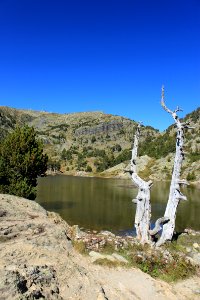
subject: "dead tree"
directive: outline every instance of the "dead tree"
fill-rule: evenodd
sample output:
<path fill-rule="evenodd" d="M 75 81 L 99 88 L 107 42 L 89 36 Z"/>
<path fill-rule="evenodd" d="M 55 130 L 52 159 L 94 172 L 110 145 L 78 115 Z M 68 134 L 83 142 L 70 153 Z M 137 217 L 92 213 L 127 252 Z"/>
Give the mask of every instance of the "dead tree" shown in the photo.
<path fill-rule="evenodd" d="M 182 194 L 180 189 L 181 185 L 188 185 L 188 182 L 184 179 L 180 179 L 181 173 L 181 168 L 184 157 L 183 144 L 184 146 L 184 133 L 185 129 L 189 129 L 189 123 L 182 123 L 176 113 L 182 110 L 178 107 L 173 111 L 167 108 L 164 101 L 164 87 L 162 87 L 162 93 L 161 104 L 165 111 L 171 114 L 175 122 L 177 132 L 176 141 L 176 150 L 173 169 L 168 201 L 165 212 L 164 217 L 159 218 L 155 223 L 155 227 L 152 229 L 150 229 L 151 212 L 150 191 L 153 184 L 151 180 L 147 182 L 140 178 L 137 173 L 136 166 L 137 155 L 138 149 L 138 145 L 140 134 L 140 124 L 138 124 L 134 138 L 131 161 L 131 170 L 125 172 L 129 172 L 134 183 L 138 188 L 138 193 L 135 199 L 131 200 L 136 204 L 135 225 L 137 238 L 139 239 L 141 243 L 152 243 L 153 239 L 155 242 L 155 237 L 158 232 L 162 230 L 161 238 L 153 245 L 160 246 L 167 241 L 171 241 L 174 233 L 177 208 L 180 200 L 187 200 L 186 196 Z"/>
<path fill-rule="evenodd" d="M 165 104 L 164 97 L 164 87 L 162 87 L 162 93 L 161 104 L 165 111 L 171 114 L 175 122 L 177 132 L 176 141 L 176 150 L 173 169 L 171 182 L 169 196 L 164 216 L 166 222 L 163 226 L 163 230 L 160 238 L 157 243 L 157 247 L 163 244 L 167 241 L 171 241 L 172 239 L 175 227 L 175 223 L 177 208 L 180 200 L 187 200 L 186 196 L 182 194 L 180 189 L 181 185 L 187 185 L 188 183 L 187 181 L 180 178 L 181 172 L 181 168 L 184 157 L 183 144 L 184 146 L 184 133 L 185 129 L 189 128 L 189 123 L 182 123 L 176 113 L 182 110 L 178 107 L 173 111 L 167 108 Z"/>
<path fill-rule="evenodd" d="M 138 124 L 135 135 L 134 140 L 132 152 L 131 163 L 131 169 L 129 172 L 131 175 L 132 180 L 134 183 L 138 188 L 138 193 L 135 199 L 131 200 L 136 204 L 135 225 L 137 238 L 139 239 L 142 244 L 151 242 L 150 241 L 149 236 L 150 236 L 149 232 L 150 226 L 151 212 L 150 193 L 150 189 L 152 186 L 152 181 L 147 182 L 140 178 L 137 173 L 136 166 L 137 155 L 138 149 L 138 145 L 140 133 L 140 124 Z"/>

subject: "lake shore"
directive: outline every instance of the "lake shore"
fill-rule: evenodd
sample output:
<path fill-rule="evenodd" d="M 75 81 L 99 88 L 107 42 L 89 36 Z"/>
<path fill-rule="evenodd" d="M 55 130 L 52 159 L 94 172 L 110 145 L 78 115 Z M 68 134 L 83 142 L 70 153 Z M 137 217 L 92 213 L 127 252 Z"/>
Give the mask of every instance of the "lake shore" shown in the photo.
<path fill-rule="evenodd" d="M 95 178 L 115 179 L 121 179 L 130 180 L 131 183 L 131 176 L 127 173 L 123 173 L 115 174 L 109 173 L 107 174 L 106 172 L 98 173 L 89 172 L 81 171 L 72 171 L 74 172 L 68 171 L 64 172 L 56 171 L 55 172 L 51 171 L 47 171 L 46 174 L 48 176 L 53 176 L 60 175 L 69 176 Z M 196 181 L 191 181 L 189 184 L 197 188 L 198 189 L 200 189 L 200 180 Z M 166 182 L 170 182 L 171 180 L 169 179 L 155 178 L 154 181 L 157 182 L 161 181 Z"/>

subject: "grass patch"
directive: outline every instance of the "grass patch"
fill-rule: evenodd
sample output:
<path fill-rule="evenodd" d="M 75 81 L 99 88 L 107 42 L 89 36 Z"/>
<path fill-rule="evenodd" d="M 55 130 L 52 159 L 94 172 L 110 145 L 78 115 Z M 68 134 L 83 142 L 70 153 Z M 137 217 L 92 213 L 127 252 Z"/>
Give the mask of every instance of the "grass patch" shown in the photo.
<path fill-rule="evenodd" d="M 172 241 L 174 242 L 170 242 L 167 244 L 163 246 L 165 246 L 165 250 L 166 249 L 171 253 L 175 253 L 179 252 L 186 253 L 186 250 L 184 246 L 178 243 L 176 242 L 178 241 Z"/>
<path fill-rule="evenodd" d="M 134 267 L 138 268 L 144 272 L 148 274 L 154 278 L 159 278 L 163 280 L 168 282 L 172 282 L 183 279 L 187 278 L 195 274 L 197 270 L 190 262 L 186 261 L 184 257 L 176 254 L 179 253 L 184 253 L 185 247 L 181 245 L 176 242 L 172 242 L 165 246 L 165 249 L 170 253 L 168 257 L 158 250 L 153 249 L 148 245 L 143 245 L 135 243 L 134 245 L 128 244 L 124 249 L 120 249 L 116 252 L 125 258 L 126 258 L 129 263 L 124 266 L 129 268 Z M 114 267 L 120 265 L 120 263 L 112 262 L 106 259 L 104 260 L 99 259 L 96 263 L 106 266 L 110 267 Z M 110 254 L 116 251 L 112 244 L 107 244 L 101 252 L 105 254 Z"/>
<path fill-rule="evenodd" d="M 190 235 L 186 234 L 182 234 L 184 235 L 180 235 L 177 241 L 177 244 L 181 247 L 190 247 L 192 248 L 194 243 L 196 243 L 200 244 L 200 235 L 198 234 L 194 235 L 188 234 Z"/>
<path fill-rule="evenodd" d="M 132 258 L 132 262 L 134 266 L 139 268 L 144 272 L 155 278 L 159 278 L 165 281 L 170 282 L 176 281 L 182 279 L 188 278 L 196 273 L 196 269 L 191 263 L 186 261 L 184 258 L 177 255 L 173 255 L 172 259 L 167 261 L 165 257 L 160 253 L 161 254 L 157 253 L 155 254 L 151 254 L 153 255 L 147 257 L 140 255 L 133 255 Z"/>
<path fill-rule="evenodd" d="M 95 264 L 111 268 L 120 266 L 124 266 L 126 268 L 134 267 L 139 269 L 148 274 L 154 278 L 158 278 L 168 282 L 174 282 L 178 280 L 182 280 L 187 278 L 193 275 L 197 274 L 198 268 L 185 259 L 186 249 L 188 246 L 192 247 L 195 242 L 200 243 L 200 236 L 196 235 L 195 236 L 189 235 L 184 235 L 179 237 L 178 241 L 171 242 L 160 249 L 151 248 L 148 244 L 142 245 L 136 241 L 134 243 L 128 242 L 124 244 L 125 245 L 116 251 L 116 246 L 114 241 L 107 241 L 100 253 L 110 255 L 116 252 L 123 257 L 129 262 L 125 264 L 118 261 L 113 261 L 106 258 L 96 260 Z M 84 255 L 88 254 L 84 241 L 73 241 L 73 245 L 76 251 Z"/>
<path fill-rule="evenodd" d="M 10 238 L 7 236 L 0 236 L 0 243 L 2 243 L 8 241 Z"/>
<path fill-rule="evenodd" d="M 115 248 L 114 244 L 112 243 L 106 242 L 106 244 L 104 246 L 103 251 L 100 251 L 104 254 L 111 254 L 116 251 Z"/>
<path fill-rule="evenodd" d="M 86 248 L 85 243 L 82 241 L 72 241 L 72 244 L 75 250 L 81 254 L 85 255 L 89 253 L 88 252 Z"/>
<path fill-rule="evenodd" d="M 144 170 L 140 171 L 139 171 L 138 175 L 142 178 L 147 179 L 149 179 L 149 177 L 152 173 L 152 172 L 151 168 L 153 167 L 155 163 L 155 159 L 151 159 L 147 164 Z"/>
<path fill-rule="evenodd" d="M 161 273 L 159 277 L 164 280 L 168 282 L 174 282 L 176 281 L 185 279 L 191 276 L 196 274 L 196 267 L 191 264 L 190 262 L 186 262 L 184 258 L 176 257 L 178 258 L 174 258 L 174 261 L 168 264 L 165 268 Z"/>
<path fill-rule="evenodd" d="M 95 264 L 102 265 L 100 266 L 105 266 L 111 268 L 116 267 L 122 265 L 122 263 L 116 261 L 112 261 L 105 258 L 103 259 L 97 259 L 95 262 Z"/>

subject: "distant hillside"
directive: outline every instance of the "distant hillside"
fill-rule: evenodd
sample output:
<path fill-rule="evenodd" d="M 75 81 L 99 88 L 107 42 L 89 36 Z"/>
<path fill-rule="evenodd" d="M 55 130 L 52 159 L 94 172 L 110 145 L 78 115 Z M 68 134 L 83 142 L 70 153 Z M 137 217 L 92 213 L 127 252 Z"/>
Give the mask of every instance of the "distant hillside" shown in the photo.
<path fill-rule="evenodd" d="M 130 151 L 136 126 L 136 122 L 124 117 L 107 114 L 100 112 L 91 112 L 67 114 L 63 114 L 51 113 L 27 110 L 19 110 L 7 107 L 0 107 L 0 138 L 2 138 L 17 125 L 21 125 L 26 124 L 34 127 L 39 137 L 44 141 L 45 151 L 50 157 L 49 168 L 60 168 L 63 172 L 73 174 L 78 172 L 99 173 L 105 171 L 103 174 L 106 176 L 106 170 L 112 168 L 121 163 L 130 159 Z M 162 133 L 150 126 L 143 126 L 139 150 L 140 156 L 148 157 L 141 170 L 141 175 L 146 177 L 153 176 L 159 174 L 159 179 L 167 179 L 171 173 L 172 154 L 175 150 L 175 130 L 172 124 L 164 133 Z M 190 173 L 195 173 L 191 175 L 198 180 L 200 171 L 196 167 L 200 159 L 199 155 L 200 151 L 200 108 L 187 115 L 184 120 L 189 121 L 194 128 L 186 134 L 186 149 L 188 153 L 186 164 L 183 168 L 186 176 Z M 120 172 L 115 172 L 115 175 Z"/>

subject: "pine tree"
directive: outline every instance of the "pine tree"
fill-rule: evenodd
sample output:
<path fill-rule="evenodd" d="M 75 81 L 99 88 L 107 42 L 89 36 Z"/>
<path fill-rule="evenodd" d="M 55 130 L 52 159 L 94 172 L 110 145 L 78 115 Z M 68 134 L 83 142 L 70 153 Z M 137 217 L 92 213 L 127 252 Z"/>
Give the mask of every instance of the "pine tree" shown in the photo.
<path fill-rule="evenodd" d="M 44 175 L 47 169 L 47 162 L 48 158 L 46 154 L 43 154 L 43 146 L 41 141 L 37 140 L 35 130 L 31 127 L 26 126 L 21 128 L 17 127 L 13 132 L 7 135 L 7 136 L 0 145 L 0 193 L 6 193 L 11 194 L 27 198 L 32 200 L 35 199 L 36 195 L 37 177 Z"/>

